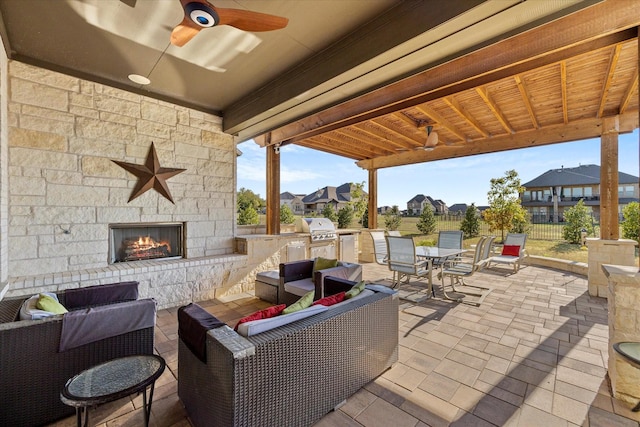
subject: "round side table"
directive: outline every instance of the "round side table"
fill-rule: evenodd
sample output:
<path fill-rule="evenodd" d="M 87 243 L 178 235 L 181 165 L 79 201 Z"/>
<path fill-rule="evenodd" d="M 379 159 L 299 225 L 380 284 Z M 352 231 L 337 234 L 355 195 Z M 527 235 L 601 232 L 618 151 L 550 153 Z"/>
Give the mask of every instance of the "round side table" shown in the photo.
<path fill-rule="evenodd" d="M 624 358 L 624 359 L 637 368 L 640 368 L 640 342 L 620 342 L 618 343 L 614 343 L 613 346 L 614 350 Z M 640 411 L 640 402 L 631 410 L 634 412 Z"/>
<path fill-rule="evenodd" d="M 157 355 L 138 355 L 114 359 L 83 371 L 67 381 L 61 395 L 62 402 L 76 408 L 77 427 L 82 426 L 82 419 L 84 415 L 84 426 L 88 426 L 89 420 L 89 408 L 125 397 L 135 393 L 143 392 L 144 418 L 146 427 L 148 426 L 155 382 L 165 369 L 166 364 L 163 358 Z M 150 385 L 149 398 L 147 402 L 147 389 Z"/>

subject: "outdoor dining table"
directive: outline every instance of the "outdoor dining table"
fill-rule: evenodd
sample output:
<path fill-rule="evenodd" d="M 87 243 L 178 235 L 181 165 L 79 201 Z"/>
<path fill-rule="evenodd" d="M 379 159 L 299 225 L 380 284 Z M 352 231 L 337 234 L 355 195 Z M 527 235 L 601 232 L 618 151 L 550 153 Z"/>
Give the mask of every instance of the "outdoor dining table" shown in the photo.
<path fill-rule="evenodd" d="M 440 261 L 440 263 L 446 260 L 457 256 L 465 252 L 465 249 L 451 249 L 428 246 L 416 246 L 416 256 L 425 259 L 431 260 L 428 276 L 428 293 L 435 296 L 435 292 L 433 289 L 432 276 L 433 268 L 432 268 L 434 261 Z"/>

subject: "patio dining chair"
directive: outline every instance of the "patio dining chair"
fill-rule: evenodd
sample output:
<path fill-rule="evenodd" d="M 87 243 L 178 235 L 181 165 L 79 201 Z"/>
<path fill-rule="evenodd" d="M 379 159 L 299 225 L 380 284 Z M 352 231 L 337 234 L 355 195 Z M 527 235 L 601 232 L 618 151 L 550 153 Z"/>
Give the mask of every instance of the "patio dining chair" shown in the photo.
<path fill-rule="evenodd" d="M 473 296 L 472 303 L 478 306 L 491 290 L 491 288 L 472 285 L 465 283 L 464 279 L 469 277 L 481 269 L 485 262 L 482 258 L 487 243 L 492 243 L 492 238 L 483 235 L 478 242 L 475 248 L 473 260 L 471 263 L 459 261 L 451 264 L 443 266 L 440 277 L 442 281 L 442 290 L 445 298 L 465 303 L 471 301 L 465 296 Z M 460 297 L 453 297 L 446 293 L 445 277 L 449 276 L 451 289 L 457 294 L 464 294 Z M 461 287 L 456 288 L 456 284 Z"/>
<path fill-rule="evenodd" d="M 415 243 L 411 237 L 386 236 L 388 257 L 387 261 L 389 269 L 394 272 L 394 280 L 393 287 L 398 286 L 403 277 L 409 280 L 410 276 L 415 276 L 419 278 L 424 277 L 428 277 L 431 267 L 431 260 L 422 260 L 417 257 L 416 252 Z"/>
<path fill-rule="evenodd" d="M 463 241 L 463 231 L 440 231 L 438 235 L 437 247 L 445 249 L 462 249 Z M 438 268 L 445 264 L 450 263 L 455 260 L 459 258 L 459 256 L 455 256 L 457 257 L 453 257 L 436 259 L 433 264 L 433 268 Z"/>
<path fill-rule="evenodd" d="M 491 263 L 504 264 L 513 265 L 513 273 L 517 273 L 519 269 L 522 259 L 524 258 L 527 235 L 523 233 L 508 233 L 505 239 L 503 249 L 501 254 L 490 257 L 486 260 L 486 268 L 490 267 Z"/>

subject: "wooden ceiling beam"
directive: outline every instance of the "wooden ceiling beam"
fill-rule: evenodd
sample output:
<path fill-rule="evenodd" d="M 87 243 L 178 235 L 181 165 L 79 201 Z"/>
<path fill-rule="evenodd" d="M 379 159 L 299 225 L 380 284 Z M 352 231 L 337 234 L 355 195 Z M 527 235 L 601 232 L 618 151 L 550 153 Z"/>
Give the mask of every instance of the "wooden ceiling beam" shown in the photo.
<path fill-rule="evenodd" d="M 389 135 L 379 130 L 379 128 L 373 126 L 355 125 L 343 129 L 347 131 L 356 132 L 361 132 L 371 137 L 372 141 L 376 141 L 375 145 L 383 149 L 385 144 L 391 144 L 394 150 L 397 148 L 405 148 L 406 146 L 397 142 L 393 139 L 389 137 Z"/>
<path fill-rule="evenodd" d="M 403 132 L 402 133 L 402 129 L 388 126 L 385 123 L 381 122 L 382 117 L 377 119 L 374 119 L 370 121 L 373 124 L 379 126 L 384 129 L 388 132 L 411 144 L 418 144 L 420 147 L 424 142 L 417 138 L 413 135 L 409 135 Z"/>
<path fill-rule="evenodd" d="M 432 119 L 440 126 L 444 127 L 450 132 L 456 135 L 463 142 L 468 140 L 465 134 L 459 131 L 456 126 L 455 126 L 434 110 L 426 105 L 420 105 L 415 107 L 424 114 Z"/>
<path fill-rule="evenodd" d="M 515 75 L 514 78 L 516 82 L 518 89 L 521 94 L 523 102 L 529 114 L 534 129 L 538 129 L 540 126 L 537 119 L 532 105 L 530 101 L 530 97 L 526 85 L 519 75 Z"/>
<path fill-rule="evenodd" d="M 343 157 L 347 157 L 359 161 L 367 158 L 360 153 L 347 148 L 341 147 L 337 147 L 330 141 L 325 141 L 325 139 L 330 139 L 323 136 L 319 136 L 308 140 L 303 143 L 297 144 L 312 149 L 325 152 L 331 154 L 337 155 Z"/>
<path fill-rule="evenodd" d="M 566 65 L 566 61 L 560 61 L 560 72 L 561 88 L 562 104 L 563 120 L 564 124 L 568 124 L 569 120 L 568 117 L 568 99 L 567 88 Z"/>
<path fill-rule="evenodd" d="M 624 114 L 625 113 L 633 95 L 638 87 L 638 67 L 636 66 L 633 77 L 629 83 L 626 90 L 619 107 L 619 114 Z"/>
<path fill-rule="evenodd" d="M 404 153 L 360 161 L 356 163 L 359 167 L 369 170 L 439 160 L 525 148 L 547 145 L 557 143 L 575 141 L 599 137 L 601 133 L 604 119 L 600 118 L 591 118 L 573 122 L 568 125 L 560 124 L 537 129 L 499 136 L 465 144 L 461 146 L 439 147 L 432 151 L 417 150 L 410 153 Z M 638 111 L 625 113 L 619 116 L 620 133 L 629 133 L 638 127 Z"/>
<path fill-rule="evenodd" d="M 363 157 L 369 158 L 394 152 L 387 147 L 378 144 L 376 140 L 368 139 L 364 139 L 353 131 L 349 132 L 350 128 L 345 128 L 335 132 L 335 133 L 325 135 L 335 141 L 346 142 L 350 148 L 357 152 L 363 153 Z M 338 136 L 340 138 L 333 138 L 332 135 Z"/>
<path fill-rule="evenodd" d="M 600 48 L 637 38 L 636 28 L 640 14 L 640 2 L 626 1 L 605 1 L 518 35 L 507 38 L 462 56 L 432 67 L 415 75 L 360 96 L 273 130 L 273 143 L 287 141 L 295 142 L 311 136 L 364 121 L 482 85 Z"/>
<path fill-rule="evenodd" d="M 622 45 L 618 43 L 612 51 L 611 55 L 606 79 L 602 89 L 600 100 L 600 105 L 598 109 L 597 117 L 602 117 L 608 96 L 614 74 L 618 61 Z"/>
<path fill-rule="evenodd" d="M 482 87 L 477 87 L 476 92 L 481 98 L 494 115 L 503 128 L 507 133 L 515 133 L 515 131 L 500 109 L 490 96 L 486 88 Z"/>
<path fill-rule="evenodd" d="M 486 138 L 490 135 L 485 131 L 482 127 L 468 112 L 453 96 L 443 98 L 443 101 L 453 110 L 468 123 L 478 132 Z"/>

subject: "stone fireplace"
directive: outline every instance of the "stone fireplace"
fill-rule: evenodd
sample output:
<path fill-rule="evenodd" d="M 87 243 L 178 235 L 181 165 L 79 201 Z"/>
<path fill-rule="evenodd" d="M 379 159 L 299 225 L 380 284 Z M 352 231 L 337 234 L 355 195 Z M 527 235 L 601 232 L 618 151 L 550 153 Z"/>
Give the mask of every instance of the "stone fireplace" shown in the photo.
<path fill-rule="evenodd" d="M 110 224 L 109 263 L 113 263 L 158 259 L 177 259 L 185 257 L 184 244 L 185 240 L 184 231 L 184 223 L 179 222 L 173 223 L 150 223 L 116 224 Z"/>

